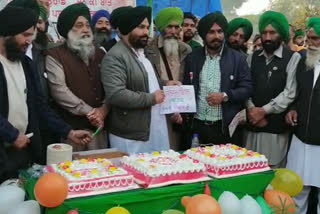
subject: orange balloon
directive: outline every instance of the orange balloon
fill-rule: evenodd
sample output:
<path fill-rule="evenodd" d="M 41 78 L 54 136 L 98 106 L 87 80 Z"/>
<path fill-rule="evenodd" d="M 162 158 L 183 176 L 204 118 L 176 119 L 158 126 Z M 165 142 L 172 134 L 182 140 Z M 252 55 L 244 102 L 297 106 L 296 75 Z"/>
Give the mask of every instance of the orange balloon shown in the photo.
<path fill-rule="evenodd" d="M 295 213 L 296 209 L 295 203 L 293 199 L 286 193 L 276 190 L 266 190 L 264 193 L 264 198 L 267 203 L 274 212 L 275 214 L 290 213 Z"/>
<path fill-rule="evenodd" d="M 68 183 L 66 179 L 61 175 L 56 173 L 46 173 L 38 180 L 35 186 L 34 190 L 35 196 L 37 200 L 42 206 L 50 208 L 56 207 L 62 204 L 66 198 L 68 194 Z"/>
<path fill-rule="evenodd" d="M 191 198 L 186 196 L 182 198 L 182 204 L 185 206 L 186 210 L 186 214 L 221 214 L 221 208 L 217 201 L 212 197 L 204 194 L 200 194 L 196 195 Z"/>

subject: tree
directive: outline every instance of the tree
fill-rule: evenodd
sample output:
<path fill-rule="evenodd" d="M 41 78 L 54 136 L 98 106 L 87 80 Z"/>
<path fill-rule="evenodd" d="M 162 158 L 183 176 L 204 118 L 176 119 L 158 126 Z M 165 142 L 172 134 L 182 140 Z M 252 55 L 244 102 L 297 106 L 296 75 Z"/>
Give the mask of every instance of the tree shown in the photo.
<path fill-rule="evenodd" d="M 271 0 L 271 5 L 270 9 L 273 10 L 281 12 L 285 14 L 289 22 L 298 29 L 306 29 L 306 22 L 309 17 L 316 16 L 320 16 L 320 1 L 318 0 Z"/>

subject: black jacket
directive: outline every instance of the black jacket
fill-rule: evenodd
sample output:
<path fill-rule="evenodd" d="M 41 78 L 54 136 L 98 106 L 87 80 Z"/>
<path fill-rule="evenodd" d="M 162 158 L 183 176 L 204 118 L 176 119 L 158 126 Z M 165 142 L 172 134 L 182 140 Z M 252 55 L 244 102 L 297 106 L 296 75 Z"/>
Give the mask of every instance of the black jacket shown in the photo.
<path fill-rule="evenodd" d="M 252 87 L 251 76 L 247 62 L 246 57 L 242 54 L 230 48 L 225 45 L 222 53 L 220 62 L 221 78 L 221 92 L 225 92 L 228 96 L 229 100 L 228 102 L 222 104 L 223 118 L 223 126 L 227 127 L 237 113 L 244 108 L 245 101 L 252 95 Z M 195 92 L 197 101 L 199 92 L 200 71 L 201 72 L 206 59 L 206 54 L 205 47 L 202 47 L 195 50 L 189 54 L 185 60 L 185 70 L 183 84 L 188 85 L 194 85 Z M 193 79 L 189 78 L 192 72 Z"/>
<path fill-rule="evenodd" d="M 40 81 L 38 73 L 35 72 L 34 65 L 31 60 L 26 57 L 22 60 L 26 81 L 27 87 L 28 124 L 27 133 L 31 133 L 35 134 L 31 138 L 31 143 L 27 148 L 19 151 L 12 148 L 12 146 L 5 146 L 5 143 L 12 144 L 17 138 L 20 132 L 8 122 L 9 105 L 8 101 L 7 84 L 3 68 L 0 62 L 0 181 L 16 175 L 18 169 L 28 166 L 29 163 L 36 162 L 40 159 L 43 151 L 42 144 L 39 131 L 39 120 L 41 119 L 46 120 L 51 131 L 62 137 L 66 137 L 71 129 L 72 128 L 59 118 L 48 106 L 44 99 L 39 85 Z"/>
<path fill-rule="evenodd" d="M 320 131 L 319 127 L 320 121 L 320 78 L 318 78 L 316 83 L 313 88 L 314 70 L 307 70 L 305 63 L 305 58 L 300 61 L 296 76 L 297 80 L 297 92 L 298 94 L 294 106 L 298 114 L 298 123 L 294 131 L 295 134 L 302 142 L 313 145 L 320 145 Z"/>

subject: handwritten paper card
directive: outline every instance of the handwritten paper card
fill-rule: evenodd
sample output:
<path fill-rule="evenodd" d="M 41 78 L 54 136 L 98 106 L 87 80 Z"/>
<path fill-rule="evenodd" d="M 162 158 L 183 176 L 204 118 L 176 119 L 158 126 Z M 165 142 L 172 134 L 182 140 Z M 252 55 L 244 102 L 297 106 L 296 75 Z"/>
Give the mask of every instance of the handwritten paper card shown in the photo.
<path fill-rule="evenodd" d="M 239 124 L 245 122 L 246 120 L 246 109 L 244 109 L 242 110 L 236 114 L 232 121 L 231 122 L 229 126 L 229 131 L 230 137 L 232 137 L 234 133 L 234 132 Z"/>
<path fill-rule="evenodd" d="M 164 86 L 165 99 L 163 103 L 161 104 L 161 108 L 160 112 L 161 114 L 182 113 L 189 113 L 196 112 L 196 103 L 195 98 L 194 87 L 189 85 L 184 85 L 182 86 Z"/>

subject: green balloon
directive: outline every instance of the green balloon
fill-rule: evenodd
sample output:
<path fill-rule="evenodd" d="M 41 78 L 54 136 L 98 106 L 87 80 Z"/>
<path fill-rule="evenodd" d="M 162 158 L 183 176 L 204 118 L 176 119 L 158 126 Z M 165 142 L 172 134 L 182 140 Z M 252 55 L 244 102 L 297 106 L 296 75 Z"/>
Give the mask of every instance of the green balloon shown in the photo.
<path fill-rule="evenodd" d="M 272 210 L 266 202 L 263 197 L 259 196 L 256 199 L 257 203 L 260 205 L 262 212 L 262 214 L 274 214 L 273 210 Z"/>
<path fill-rule="evenodd" d="M 177 210 L 169 209 L 171 210 L 167 210 L 162 213 L 163 214 L 184 214 L 184 212 Z"/>

